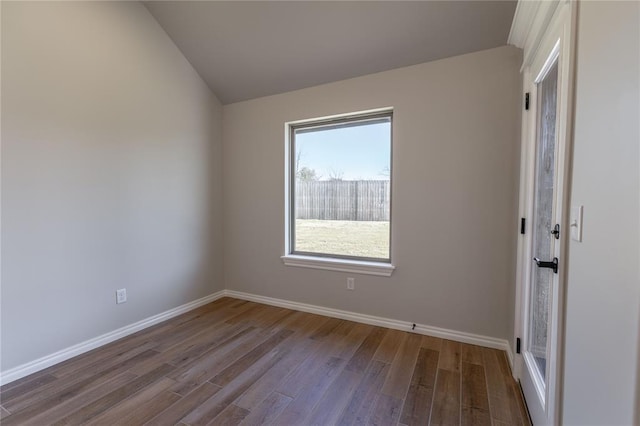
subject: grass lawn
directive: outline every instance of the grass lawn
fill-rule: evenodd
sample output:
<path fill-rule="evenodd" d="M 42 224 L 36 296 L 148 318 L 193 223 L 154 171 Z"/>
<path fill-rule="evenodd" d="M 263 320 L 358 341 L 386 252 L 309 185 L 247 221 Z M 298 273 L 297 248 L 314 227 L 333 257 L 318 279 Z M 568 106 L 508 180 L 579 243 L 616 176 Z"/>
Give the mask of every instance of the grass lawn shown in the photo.
<path fill-rule="evenodd" d="M 377 258 L 389 258 L 389 222 L 321 220 L 306 220 L 296 219 L 295 250 L 320 253 Z"/>

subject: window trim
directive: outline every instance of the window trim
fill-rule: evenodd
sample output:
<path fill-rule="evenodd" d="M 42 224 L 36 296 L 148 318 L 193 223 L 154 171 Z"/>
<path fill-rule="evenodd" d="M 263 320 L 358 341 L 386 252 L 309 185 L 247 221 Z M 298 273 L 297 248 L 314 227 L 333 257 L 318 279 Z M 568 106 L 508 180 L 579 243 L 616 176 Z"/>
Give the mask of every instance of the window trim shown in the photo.
<path fill-rule="evenodd" d="M 281 256 L 284 265 L 289 266 L 336 271 L 388 277 L 392 274 L 395 269 L 393 264 L 386 262 L 380 262 L 362 261 L 350 259 L 343 259 L 327 257 L 313 256 L 305 256 L 293 254 Z"/>
<path fill-rule="evenodd" d="M 390 276 L 395 268 L 392 263 L 392 241 L 393 171 L 393 109 L 389 107 L 352 113 L 289 122 L 285 123 L 285 246 L 284 254 L 281 258 L 286 266 L 292 266 L 348 272 L 386 276 Z M 295 130 L 319 128 L 333 125 L 337 127 L 343 124 L 353 122 L 373 121 L 381 119 L 390 120 L 390 167 L 389 258 L 370 258 L 358 256 L 349 256 L 326 253 L 295 251 L 295 240 L 294 203 L 293 196 L 295 189 L 295 165 L 293 159 L 295 155 Z"/>

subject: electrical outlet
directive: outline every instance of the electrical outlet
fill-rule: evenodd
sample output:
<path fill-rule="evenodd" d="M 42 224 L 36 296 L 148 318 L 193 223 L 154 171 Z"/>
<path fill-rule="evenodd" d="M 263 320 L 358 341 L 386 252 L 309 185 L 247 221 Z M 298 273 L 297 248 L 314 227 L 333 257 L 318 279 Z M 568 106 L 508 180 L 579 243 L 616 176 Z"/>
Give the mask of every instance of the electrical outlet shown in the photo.
<path fill-rule="evenodd" d="M 347 290 L 352 290 L 356 289 L 354 287 L 355 279 L 350 277 L 351 278 L 347 278 Z"/>
<path fill-rule="evenodd" d="M 121 304 L 126 302 L 127 300 L 127 298 L 126 289 L 118 289 L 120 290 L 116 290 L 116 304 Z"/>

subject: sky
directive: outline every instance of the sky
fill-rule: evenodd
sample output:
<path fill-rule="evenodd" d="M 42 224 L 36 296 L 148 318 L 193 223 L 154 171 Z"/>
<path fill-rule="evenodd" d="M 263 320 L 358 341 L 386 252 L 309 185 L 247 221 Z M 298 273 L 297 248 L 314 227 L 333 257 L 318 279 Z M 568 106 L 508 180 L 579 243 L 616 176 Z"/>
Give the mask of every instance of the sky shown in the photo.
<path fill-rule="evenodd" d="M 333 177 L 340 177 L 344 180 L 389 180 L 390 158 L 391 153 L 390 140 L 390 128 L 391 124 L 387 122 L 333 129 L 329 129 L 297 133 L 295 137 L 296 156 L 301 152 L 299 168 L 307 167 L 314 170 L 321 180 L 327 180 Z"/>

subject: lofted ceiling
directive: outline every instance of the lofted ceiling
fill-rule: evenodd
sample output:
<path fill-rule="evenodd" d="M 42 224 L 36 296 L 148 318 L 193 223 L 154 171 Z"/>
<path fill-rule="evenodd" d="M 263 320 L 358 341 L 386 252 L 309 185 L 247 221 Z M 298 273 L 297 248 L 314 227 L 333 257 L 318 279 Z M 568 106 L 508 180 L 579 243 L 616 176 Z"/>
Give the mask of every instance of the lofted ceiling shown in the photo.
<path fill-rule="evenodd" d="M 516 5 L 515 1 L 208 1 L 146 1 L 145 5 L 221 101 L 225 104 L 298 89 L 495 47 L 506 44 Z"/>

